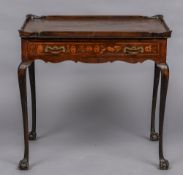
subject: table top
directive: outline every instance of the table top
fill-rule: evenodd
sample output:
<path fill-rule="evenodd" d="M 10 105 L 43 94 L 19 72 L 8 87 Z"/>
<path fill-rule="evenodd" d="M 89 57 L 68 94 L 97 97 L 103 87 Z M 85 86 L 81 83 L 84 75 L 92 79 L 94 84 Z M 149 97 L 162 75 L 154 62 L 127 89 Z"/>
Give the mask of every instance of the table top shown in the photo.
<path fill-rule="evenodd" d="M 27 15 L 26 19 L 22 27 L 19 31 L 21 37 L 24 38 L 166 38 L 171 36 L 171 32 L 164 20 L 162 15 L 157 15 L 152 17 L 140 16 L 43 16 Z"/>

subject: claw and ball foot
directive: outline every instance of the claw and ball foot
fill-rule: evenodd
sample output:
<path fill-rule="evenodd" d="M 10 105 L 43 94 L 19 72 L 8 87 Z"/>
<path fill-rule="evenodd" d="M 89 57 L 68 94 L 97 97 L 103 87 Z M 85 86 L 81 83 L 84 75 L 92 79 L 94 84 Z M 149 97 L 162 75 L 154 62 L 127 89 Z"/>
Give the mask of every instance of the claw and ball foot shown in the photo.
<path fill-rule="evenodd" d="M 160 159 L 160 161 L 159 166 L 160 170 L 168 170 L 169 166 L 169 164 L 168 160 L 164 159 Z"/>
<path fill-rule="evenodd" d="M 150 136 L 150 140 L 153 141 L 158 141 L 159 139 L 159 134 L 156 132 L 151 132 Z"/>
<path fill-rule="evenodd" d="M 164 158 L 163 149 L 163 131 L 164 121 L 165 107 L 167 91 L 168 87 L 169 73 L 169 69 L 167 64 L 159 64 L 158 67 L 160 68 L 161 72 L 161 82 L 160 99 L 160 105 L 159 122 L 159 159 L 160 161 L 159 166 L 161 170 L 167 170 L 169 166 L 169 161 Z"/>
<path fill-rule="evenodd" d="M 158 141 L 159 139 L 159 135 L 156 131 L 155 133 L 155 117 L 156 107 L 157 99 L 158 89 L 160 77 L 160 69 L 156 63 L 155 62 L 154 71 L 154 85 L 153 89 L 152 104 L 151 119 L 151 123 L 150 138 L 151 141 Z"/>
<path fill-rule="evenodd" d="M 19 169 L 22 170 L 28 170 L 29 166 L 28 160 L 26 159 L 22 159 L 19 163 Z"/>
<path fill-rule="evenodd" d="M 30 132 L 29 133 L 29 140 L 36 140 L 37 136 L 36 132 L 32 131 Z"/>
<path fill-rule="evenodd" d="M 28 118 L 27 101 L 27 96 L 26 79 L 26 72 L 27 68 L 31 65 L 31 62 L 23 62 L 19 65 L 18 70 L 18 75 L 19 85 L 21 101 L 22 110 L 23 122 L 24 140 L 24 157 L 19 163 L 19 169 L 22 170 L 27 170 L 29 166 L 29 145 L 28 138 L 29 140 L 28 131 Z"/>

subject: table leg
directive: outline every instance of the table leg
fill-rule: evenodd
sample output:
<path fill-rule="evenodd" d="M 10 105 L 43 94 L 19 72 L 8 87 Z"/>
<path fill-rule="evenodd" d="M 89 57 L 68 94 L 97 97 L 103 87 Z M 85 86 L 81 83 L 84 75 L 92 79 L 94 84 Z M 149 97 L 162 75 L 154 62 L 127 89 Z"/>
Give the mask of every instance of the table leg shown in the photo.
<path fill-rule="evenodd" d="M 159 137 L 159 135 L 155 130 L 155 115 L 156 109 L 157 95 L 159 83 L 160 75 L 160 70 L 156 63 L 155 62 L 154 69 L 154 84 L 153 91 L 152 104 L 151 119 L 151 124 L 150 139 L 152 141 L 158 141 Z"/>
<path fill-rule="evenodd" d="M 36 131 L 36 97 L 35 82 L 35 64 L 33 61 L 32 63 L 29 67 L 28 70 L 29 68 L 29 75 L 30 83 L 31 91 L 32 107 L 32 129 L 30 133 L 29 134 L 29 140 L 36 140 L 36 134 L 37 136 Z"/>
<path fill-rule="evenodd" d="M 27 97 L 26 80 L 26 73 L 27 67 L 31 65 L 31 62 L 23 62 L 19 65 L 18 70 L 18 75 L 19 85 L 21 101 L 22 110 L 23 120 L 24 138 L 24 157 L 19 163 L 19 169 L 24 170 L 28 169 L 29 165 L 29 151 L 28 134 L 28 119 L 27 102 Z"/>
<path fill-rule="evenodd" d="M 169 69 L 167 64 L 158 64 L 159 69 L 160 67 L 161 73 L 161 83 L 160 100 L 160 104 L 159 121 L 159 160 L 160 158 L 159 168 L 162 170 L 167 170 L 169 168 L 169 164 L 168 160 L 165 159 L 163 153 L 163 132 L 164 116 L 165 110 L 166 98 L 168 86 L 169 76 Z"/>

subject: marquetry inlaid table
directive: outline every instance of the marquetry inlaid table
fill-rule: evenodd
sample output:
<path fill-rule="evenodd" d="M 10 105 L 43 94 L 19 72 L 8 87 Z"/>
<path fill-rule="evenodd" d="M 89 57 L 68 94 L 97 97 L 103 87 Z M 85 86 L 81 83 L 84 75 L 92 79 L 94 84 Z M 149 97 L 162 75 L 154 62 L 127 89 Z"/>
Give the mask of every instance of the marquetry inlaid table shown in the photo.
<path fill-rule="evenodd" d="M 34 65 L 36 60 L 39 59 L 46 62 L 57 63 L 67 60 L 72 60 L 76 62 L 93 63 L 99 63 L 112 62 L 118 60 L 133 63 L 143 62 L 147 60 L 151 60 L 154 61 L 154 83 L 152 103 L 151 119 L 150 140 L 155 141 L 159 141 L 159 169 L 168 169 L 169 165 L 168 161 L 164 158 L 163 151 L 163 129 L 165 106 L 169 75 L 169 69 L 166 61 L 167 43 L 167 38 L 171 36 L 171 32 L 165 22 L 162 15 L 158 15 L 150 17 L 140 16 L 43 16 L 27 15 L 26 19 L 22 27 L 19 31 L 21 39 L 22 50 L 22 55 L 21 62 L 18 68 L 18 75 L 20 92 L 23 118 L 24 138 L 24 157 L 19 164 L 19 168 L 23 170 L 28 169 L 29 165 L 29 140 L 36 140 L 36 102 L 35 79 L 35 69 Z M 26 70 L 29 69 L 32 103 L 32 128 L 31 132 L 28 132 L 27 92 L 26 87 Z M 161 76 L 160 102 L 159 123 L 159 132 L 155 132 L 155 113 L 159 80 Z"/>

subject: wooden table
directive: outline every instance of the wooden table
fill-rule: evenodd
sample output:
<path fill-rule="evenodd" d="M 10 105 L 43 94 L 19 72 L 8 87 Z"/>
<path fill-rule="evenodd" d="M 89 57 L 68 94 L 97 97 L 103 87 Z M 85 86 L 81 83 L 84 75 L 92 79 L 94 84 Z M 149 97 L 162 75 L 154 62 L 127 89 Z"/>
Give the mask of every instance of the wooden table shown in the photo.
<path fill-rule="evenodd" d="M 40 59 L 46 62 L 50 62 L 55 63 L 67 60 L 72 60 L 76 62 L 95 63 L 99 63 L 112 62 L 118 60 L 133 63 L 143 62 L 147 60 L 151 60 L 155 62 L 154 79 L 151 119 L 150 140 L 155 141 L 159 141 L 159 169 L 168 169 L 169 165 L 168 161 L 164 158 L 163 151 L 163 129 L 165 106 L 169 75 L 169 69 L 166 62 L 167 38 L 171 36 L 171 32 L 165 22 L 162 15 L 157 15 L 152 17 L 138 16 L 43 16 L 27 15 L 26 19 L 22 27 L 19 31 L 21 39 L 22 51 L 22 60 L 18 68 L 18 75 L 22 109 L 24 133 L 24 144 L 25 148 L 24 153 L 24 157 L 19 164 L 19 168 L 23 170 L 28 169 L 29 165 L 29 145 L 28 140 L 36 140 L 36 104 L 35 81 L 35 72 L 34 63 L 36 59 Z M 29 72 L 31 89 L 32 105 L 32 129 L 29 134 L 28 130 L 27 93 L 26 86 L 26 71 L 28 67 Z M 158 87 L 160 75 L 161 75 L 160 105 L 159 122 L 159 134 L 155 130 L 155 113 Z"/>

